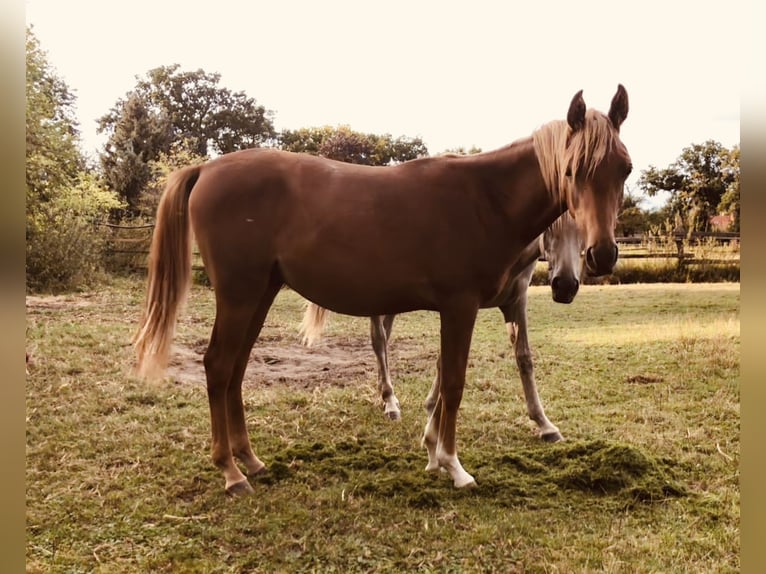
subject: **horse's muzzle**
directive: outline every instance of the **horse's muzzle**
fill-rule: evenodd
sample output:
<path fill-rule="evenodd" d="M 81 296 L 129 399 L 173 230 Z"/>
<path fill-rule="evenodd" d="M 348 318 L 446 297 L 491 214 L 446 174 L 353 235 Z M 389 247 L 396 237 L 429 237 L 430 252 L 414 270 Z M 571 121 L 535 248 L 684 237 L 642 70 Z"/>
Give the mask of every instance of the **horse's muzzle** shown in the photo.
<path fill-rule="evenodd" d="M 579 280 L 575 277 L 556 276 L 551 280 L 552 296 L 554 301 L 558 303 L 569 304 L 574 300 L 579 288 Z"/>
<path fill-rule="evenodd" d="M 586 251 L 585 264 L 589 275 L 596 277 L 611 274 L 616 264 L 618 256 L 618 248 L 616 243 L 610 241 L 598 242 L 595 246 L 589 247 Z"/>

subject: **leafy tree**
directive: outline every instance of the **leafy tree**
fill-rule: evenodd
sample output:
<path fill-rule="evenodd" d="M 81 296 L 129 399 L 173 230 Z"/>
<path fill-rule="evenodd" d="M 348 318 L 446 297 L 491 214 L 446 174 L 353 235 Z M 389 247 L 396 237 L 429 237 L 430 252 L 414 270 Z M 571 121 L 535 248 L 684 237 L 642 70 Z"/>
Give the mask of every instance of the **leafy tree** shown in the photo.
<path fill-rule="evenodd" d="M 389 134 L 380 137 L 384 140 L 385 154 L 381 154 L 380 161 L 387 163 L 399 163 L 421 157 L 425 157 L 429 155 L 427 148 L 420 137 L 413 138 L 401 136 L 393 140 Z M 390 156 L 389 162 L 385 162 L 387 156 Z"/>
<path fill-rule="evenodd" d="M 302 128 L 295 130 L 283 130 L 279 136 L 279 147 L 284 150 L 293 152 L 306 153 L 313 155 L 319 155 L 320 149 L 324 140 L 330 137 L 337 129 L 330 126 L 320 127 Z"/>
<path fill-rule="evenodd" d="M 103 268 L 107 244 L 105 229 L 96 225 L 106 221 L 111 210 L 121 208 L 121 203 L 114 193 L 106 189 L 102 182 L 92 173 L 81 172 L 79 178 L 70 185 L 60 188 L 53 199 L 39 204 L 38 208 L 28 213 L 27 224 L 26 263 L 27 288 L 31 290 L 65 290 L 93 282 Z"/>
<path fill-rule="evenodd" d="M 465 147 L 461 146 L 454 148 L 448 149 L 441 153 L 443 154 L 472 155 L 482 152 L 481 148 L 474 145 L 472 145 L 467 151 Z"/>
<path fill-rule="evenodd" d="M 26 34 L 26 197 L 28 210 L 35 207 L 39 202 L 49 200 L 54 197 L 57 190 L 73 183 L 84 166 L 84 160 L 78 146 L 79 130 L 75 115 L 75 98 L 63 80 L 59 78 L 48 62 L 47 58 L 32 30 L 28 26 Z"/>
<path fill-rule="evenodd" d="M 303 128 L 295 131 L 285 130 L 280 135 L 280 147 L 285 150 L 322 156 L 350 163 L 381 166 L 402 162 L 428 155 L 427 149 L 420 138 L 412 138 L 401 136 L 395 139 L 389 134 L 380 135 L 357 132 L 344 125 L 334 128 L 329 126 L 310 128 Z"/>
<path fill-rule="evenodd" d="M 617 228 L 616 233 L 621 236 L 632 236 L 643 232 L 647 228 L 645 212 L 639 207 L 640 198 L 629 190 L 624 195 L 622 205 L 618 217 Z"/>
<path fill-rule="evenodd" d="M 723 169 L 729 182 L 726 190 L 722 196 L 718 207 L 720 212 L 732 215 L 734 219 L 730 230 L 740 232 L 740 145 L 735 145 L 730 152 L 723 165 Z"/>
<path fill-rule="evenodd" d="M 148 164 L 169 153 L 174 142 L 184 141 L 184 147 L 196 156 L 207 158 L 213 154 L 222 154 L 271 142 L 276 136 L 272 121 L 272 113 L 241 92 L 235 92 L 219 86 L 220 75 L 198 71 L 181 71 L 178 64 L 151 69 L 144 78 L 137 77 L 137 85 L 105 115 L 98 120 L 100 133 L 106 133 L 109 137 L 100 161 L 109 185 L 128 201 L 131 211 L 137 212 L 140 196 L 151 176 Z"/>
<path fill-rule="evenodd" d="M 162 110 L 153 109 L 139 94 L 134 93 L 130 95 L 124 105 L 122 114 L 116 120 L 110 140 L 101 155 L 101 163 L 104 176 L 110 188 L 117 191 L 126 201 L 132 212 L 138 211 L 141 195 L 152 176 L 150 164 L 172 145 L 171 125 L 167 116 Z"/>
<path fill-rule="evenodd" d="M 79 146 L 79 132 L 74 113 L 75 98 L 67 86 L 53 70 L 31 29 L 27 27 L 26 49 L 26 288 L 33 290 L 71 288 L 92 281 L 102 266 L 105 243 L 103 230 L 93 225 L 107 218 L 110 210 L 120 205 L 115 194 L 109 192 L 98 178 L 86 169 L 86 163 Z"/>
<path fill-rule="evenodd" d="M 665 204 L 660 208 L 644 212 L 645 224 L 644 233 L 650 232 L 654 229 L 660 229 L 664 227 L 670 226 L 671 229 L 680 225 L 680 216 L 672 214 L 671 208 L 669 204 Z M 675 225 L 671 223 L 675 221 L 675 217 L 678 217 L 679 221 L 679 225 Z"/>
<path fill-rule="evenodd" d="M 149 162 L 147 166 L 149 174 L 145 190 L 139 199 L 138 206 L 140 214 L 150 219 L 154 217 L 163 190 L 168 177 L 171 172 L 185 166 L 203 163 L 207 159 L 192 150 L 193 145 L 184 140 L 171 143 L 169 152 L 161 152 L 158 158 Z"/>
<path fill-rule="evenodd" d="M 715 141 L 709 140 L 702 144 L 695 144 L 684 149 L 678 159 L 667 168 L 659 169 L 653 166 L 642 172 L 638 185 L 651 197 L 664 190 L 670 193 L 670 206 L 672 216 L 679 215 L 689 231 L 708 231 L 710 226 L 710 218 L 722 210 L 729 208 L 736 209 L 735 219 L 739 222 L 739 184 L 738 151 L 734 160 L 733 152 Z M 724 195 L 730 192 L 723 204 Z"/>

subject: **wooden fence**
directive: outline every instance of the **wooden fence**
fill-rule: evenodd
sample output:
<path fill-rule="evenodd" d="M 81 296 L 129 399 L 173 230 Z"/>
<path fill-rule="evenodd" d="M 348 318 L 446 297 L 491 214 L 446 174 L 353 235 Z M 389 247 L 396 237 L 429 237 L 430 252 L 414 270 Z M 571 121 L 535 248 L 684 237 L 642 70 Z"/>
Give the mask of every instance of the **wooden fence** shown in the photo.
<path fill-rule="evenodd" d="M 684 264 L 727 263 L 739 263 L 739 253 L 740 235 L 736 233 L 715 232 L 717 233 L 694 233 L 689 237 L 678 235 L 668 237 L 638 236 L 617 238 L 621 259 L 675 259 Z M 107 255 L 109 269 L 122 270 L 134 270 L 145 269 L 154 224 L 129 226 L 106 224 L 109 232 Z M 204 270 L 199 253 L 193 248 L 193 270 Z"/>
<path fill-rule="evenodd" d="M 124 225 L 104 224 L 108 231 L 106 257 L 107 255 L 107 267 L 112 270 L 128 271 L 146 269 L 147 262 L 154 224 L 136 225 Z M 195 270 L 204 270 L 200 255 L 193 247 L 192 268 Z"/>

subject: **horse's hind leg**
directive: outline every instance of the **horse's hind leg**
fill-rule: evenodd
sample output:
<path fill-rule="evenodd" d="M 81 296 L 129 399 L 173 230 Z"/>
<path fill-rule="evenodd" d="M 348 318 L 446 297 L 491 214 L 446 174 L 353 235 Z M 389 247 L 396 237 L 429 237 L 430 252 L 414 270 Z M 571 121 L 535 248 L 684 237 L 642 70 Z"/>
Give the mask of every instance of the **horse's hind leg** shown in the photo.
<path fill-rule="evenodd" d="M 439 390 L 441 382 L 441 353 L 436 362 L 436 373 L 430 390 L 424 402 L 424 407 L 429 418 L 434 412 L 439 396 Z"/>
<path fill-rule="evenodd" d="M 518 367 L 525 397 L 529 418 L 537 424 L 541 439 L 546 442 L 555 442 L 564 440 L 559 430 L 546 416 L 537 391 L 534 373 L 534 367 L 532 355 L 529 345 L 527 329 L 526 294 L 522 294 L 515 303 L 501 309 L 507 321 L 506 326 L 511 344 L 514 349 L 516 362 Z"/>
<path fill-rule="evenodd" d="M 384 415 L 391 420 L 399 420 L 401 417 L 400 405 L 398 400 L 394 393 L 392 382 L 388 365 L 388 340 L 395 315 L 388 315 L 386 316 L 374 316 L 370 318 L 371 326 L 371 339 L 372 345 L 378 364 L 378 386 L 384 405 Z"/>
<path fill-rule="evenodd" d="M 244 462 L 249 474 L 260 472 L 265 466 L 252 452 L 246 430 L 241 394 L 242 379 L 253 344 L 259 333 L 269 307 L 278 289 L 270 286 L 262 291 L 262 296 L 246 301 L 234 302 L 218 292 L 215 322 L 209 345 L 204 357 L 212 432 L 212 457 L 214 464 L 224 473 L 226 493 L 232 495 L 245 494 L 253 491 L 247 480 L 234 461 L 234 454 Z"/>
<path fill-rule="evenodd" d="M 265 465 L 253 452 L 247 431 L 242 396 L 242 381 L 249 359 L 252 348 L 259 335 L 268 312 L 281 286 L 281 283 L 271 283 L 262 297 L 257 309 L 254 314 L 247 332 L 247 338 L 238 355 L 227 392 L 228 424 L 228 433 L 233 456 L 242 462 L 246 469 L 247 477 L 253 477 L 265 471 Z"/>
<path fill-rule="evenodd" d="M 438 430 L 440 425 L 441 413 L 440 395 L 441 375 L 441 352 L 436 362 L 436 373 L 430 390 L 424 404 L 427 415 L 427 422 L 421 444 L 427 451 L 429 460 L 425 470 L 430 471 L 436 471 L 440 469 L 440 465 L 438 460 L 436 451 L 438 439 Z"/>

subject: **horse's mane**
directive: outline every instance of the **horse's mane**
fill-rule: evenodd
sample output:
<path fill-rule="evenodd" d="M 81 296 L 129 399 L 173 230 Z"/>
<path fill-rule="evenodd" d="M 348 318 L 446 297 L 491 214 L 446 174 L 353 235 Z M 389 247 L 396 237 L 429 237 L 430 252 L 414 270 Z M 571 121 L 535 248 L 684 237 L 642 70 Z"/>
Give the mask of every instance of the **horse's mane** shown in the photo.
<path fill-rule="evenodd" d="M 533 134 L 534 148 L 546 186 L 551 193 L 564 193 L 566 181 L 573 181 L 582 170 L 586 177 L 590 177 L 618 138 L 618 133 L 614 128 L 607 116 L 594 109 L 588 109 L 585 116 L 584 127 L 574 133 L 565 120 L 558 120 L 547 123 L 536 130 Z"/>

